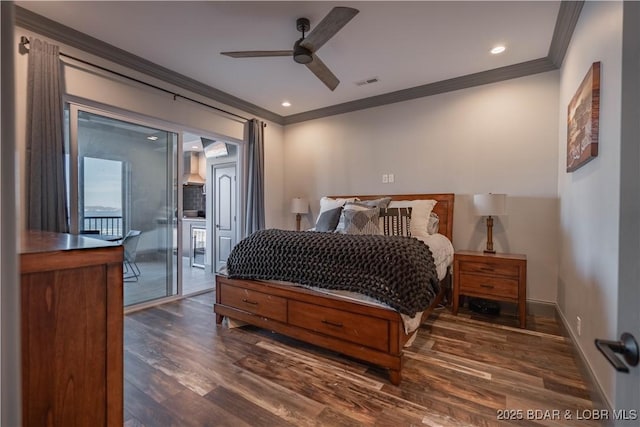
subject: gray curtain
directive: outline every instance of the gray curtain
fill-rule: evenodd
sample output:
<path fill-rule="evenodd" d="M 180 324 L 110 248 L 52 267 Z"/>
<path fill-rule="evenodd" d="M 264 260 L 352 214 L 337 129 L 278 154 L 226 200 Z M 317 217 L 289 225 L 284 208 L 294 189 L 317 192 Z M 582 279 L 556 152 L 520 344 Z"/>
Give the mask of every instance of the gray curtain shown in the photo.
<path fill-rule="evenodd" d="M 26 160 L 28 229 L 61 232 L 68 232 L 66 183 L 65 178 L 62 87 L 59 54 L 59 47 L 33 38 L 29 44 L 27 107 L 27 141 Z"/>
<path fill-rule="evenodd" d="M 262 122 L 256 119 L 251 119 L 245 125 L 245 132 L 247 144 L 245 167 L 246 196 L 245 225 L 244 235 L 248 236 L 254 232 L 265 228 L 264 189 L 264 126 Z"/>

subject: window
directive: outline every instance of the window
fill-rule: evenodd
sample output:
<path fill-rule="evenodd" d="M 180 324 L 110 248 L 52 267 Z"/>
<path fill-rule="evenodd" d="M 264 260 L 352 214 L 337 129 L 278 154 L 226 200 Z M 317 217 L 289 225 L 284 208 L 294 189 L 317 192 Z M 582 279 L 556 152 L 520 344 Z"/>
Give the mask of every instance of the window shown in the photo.
<path fill-rule="evenodd" d="M 125 229 L 123 221 L 127 193 L 125 183 L 125 164 L 121 161 L 99 158 L 85 157 L 82 159 L 81 170 L 82 178 L 79 182 L 81 188 L 80 195 L 80 211 L 82 218 L 80 224 L 82 232 L 86 233 L 95 232 L 99 234 L 108 235 L 124 236 Z"/>

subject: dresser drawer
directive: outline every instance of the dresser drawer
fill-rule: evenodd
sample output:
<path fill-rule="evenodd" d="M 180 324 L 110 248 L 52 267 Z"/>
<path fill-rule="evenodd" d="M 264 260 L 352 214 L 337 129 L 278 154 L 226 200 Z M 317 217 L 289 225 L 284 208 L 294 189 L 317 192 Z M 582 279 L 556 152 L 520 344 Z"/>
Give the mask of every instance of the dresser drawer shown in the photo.
<path fill-rule="evenodd" d="M 287 317 L 287 299 L 251 290 L 222 283 L 217 283 L 220 288 L 220 304 L 232 307 L 264 317 L 282 322 L 286 322 Z"/>
<path fill-rule="evenodd" d="M 290 324 L 356 343 L 366 345 L 384 351 L 389 351 L 389 326 L 386 320 L 373 318 L 359 314 L 337 310 L 325 307 L 320 311 L 316 305 L 291 300 L 289 304 L 288 312 Z"/>
<path fill-rule="evenodd" d="M 516 299 L 518 298 L 518 289 L 519 281 L 516 279 L 512 279 L 500 277 L 494 277 L 472 274 L 460 273 L 460 293 L 463 294 L 472 293 L 505 298 Z"/>
<path fill-rule="evenodd" d="M 459 266 L 461 273 L 475 273 L 505 276 L 514 277 L 518 277 L 519 273 L 519 269 L 518 265 L 505 263 L 481 261 L 483 262 L 460 261 Z"/>

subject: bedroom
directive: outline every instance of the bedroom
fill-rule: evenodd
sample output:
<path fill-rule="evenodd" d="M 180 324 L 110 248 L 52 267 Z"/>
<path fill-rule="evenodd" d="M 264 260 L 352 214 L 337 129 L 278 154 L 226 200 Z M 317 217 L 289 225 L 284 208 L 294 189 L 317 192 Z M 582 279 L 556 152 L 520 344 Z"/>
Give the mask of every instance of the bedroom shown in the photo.
<path fill-rule="evenodd" d="M 502 192 L 508 195 L 509 213 L 494 230 L 498 250 L 526 253 L 529 261 L 529 300 L 558 306 L 610 403 L 617 402 L 623 393 L 615 389 L 622 383 L 592 344 L 594 338 L 613 339 L 618 336 L 618 304 L 626 300 L 617 293 L 624 290 L 618 279 L 632 273 L 625 257 L 634 258 L 617 234 L 628 218 L 617 219 L 624 211 L 622 203 L 633 203 L 633 189 L 627 189 L 619 175 L 633 177 L 631 169 L 622 162 L 633 157 L 620 155 L 627 149 L 619 137 L 622 97 L 620 76 L 624 61 L 621 56 L 622 36 L 622 4 L 593 4 L 584 6 L 562 69 L 403 102 L 285 126 L 267 125 L 267 219 L 270 226 L 294 228 L 294 217 L 287 212 L 290 198 L 301 194 L 313 201 L 311 215 L 303 220 L 303 227 L 309 226 L 311 216 L 317 213 L 317 199 L 326 194 L 394 194 L 448 191 L 456 193 L 454 247 L 480 249 L 484 238 L 484 226 L 471 214 L 470 195 L 479 192 Z M 601 127 L 601 142 L 607 141 L 613 149 L 602 148 L 598 158 L 573 174 L 567 174 L 563 168 L 565 107 L 589 65 L 597 59 L 604 64 Z M 394 173 L 394 184 L 380 184 L 380 174 Z M 607 249 L 603 256 L 597 256 L 588 248 L 595 244 Z M 583 319 L 581 336 L 577 337 L 575 322 L 577 315 Z M 224 128 L 226 123 L 216 123 L 216 131 Z M 224 129 L 232 135 L 237 129 Z M 119 98 L 111 103 L 123 104 Z M 15 37 L 25 33 L 19 29 Z"/>

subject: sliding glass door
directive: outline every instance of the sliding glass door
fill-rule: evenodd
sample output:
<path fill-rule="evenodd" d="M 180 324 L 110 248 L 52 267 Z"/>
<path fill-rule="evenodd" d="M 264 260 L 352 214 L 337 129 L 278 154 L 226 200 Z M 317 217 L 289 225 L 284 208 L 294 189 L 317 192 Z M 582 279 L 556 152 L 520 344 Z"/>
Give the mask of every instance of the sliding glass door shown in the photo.
<path fill-rule="evenodd" d="M 172 296 L 178 294 L 178 250 L 177 246 L 178 174 L 177 165 L 178 137 L 176 133 L 156 128 L 108 114 L 71 105 L 69 113 L 70 124 L 69 157 L 71 231 L 85 234 L 89 237 L 122 242 L 125 249 L 125 280 L 124 293 L 125 307 Z"/>

